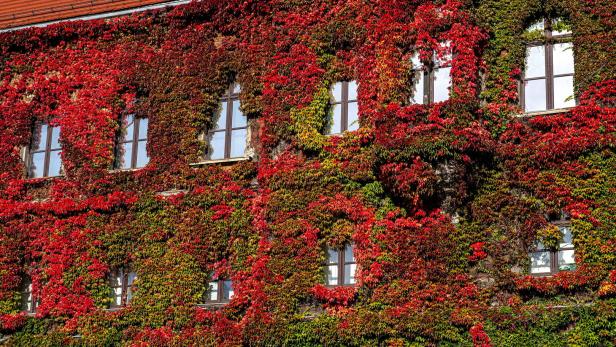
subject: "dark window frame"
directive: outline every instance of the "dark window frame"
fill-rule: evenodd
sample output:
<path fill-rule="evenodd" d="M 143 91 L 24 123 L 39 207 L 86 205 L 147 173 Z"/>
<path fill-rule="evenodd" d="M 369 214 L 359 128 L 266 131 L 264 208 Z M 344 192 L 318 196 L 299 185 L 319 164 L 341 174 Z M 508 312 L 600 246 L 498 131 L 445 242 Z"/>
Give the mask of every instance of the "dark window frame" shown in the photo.
<path fill-rule="evenodd" d="M 233 103 L 236 102 L 240 103 L 241 108 L 240 97 L 241 90 L 238 92 L 234 92 L 237 83 L 231 83 L 221 98 L 221 104 L 226 103 L 225 126 L 225 128 L 216 129 L 212 128 L 218 125 L 213 123 L 211 128 L 207 130 L 206 135 L 207 143 L 205 160 L 209 161 L 216 160 L 226 160 L 245 157 L 246 149 L 248 148 L 247 144 L 244 144 L 244 155 L 240 157 L 231 157 L 232 135 L 233 130 L 246 130 L 247 137 L 249 136 L 248 131 L 249 126 L 248 117 L 242 113 L 245 118 L 246 116 L 246 125 L 241 127 L 233 127 Z M 224 138 L 224 153 L 223 158 L 212 159 L 211 139 L 214 133 L 223 132 L 225 133 Z"/>
<path fill-rule="evenodd" d="M 559 252 L 564 251 L 573 250 L 575 253 L 575 245 L 573 244 L 569 247 L 560 248 L 560 244 L 557 249 L 539 248 L 535 247 L 531 254 L 539 252 L 544 252 L 549 253 L 550 257 L 550 272 L 532 272 L 532 259 L 529 269 L 530 275 L 537 277 L 547 277 L 555 275 L 560 272 L 567 271 L 570 270 L 560 270 L 559 265 L 559 260 L 558 258 Z M 551 223 L 559 228 L 564 227 L 571 228 L 572 226 L 570 221 L 565 219 L 561 219 L 556 221 L 552 221 Z"/>
<path fill-rule="evenodd" d="M 49 174 L 49 169 L 51 161 L 51 152 L 62 152 L 62 147 L 58 138 L 58 143 L 59 147 L 55 148 L 51 148 L 53 133 L 53 129 L 58 128 L 61 134 L 61 128 L 58 126 L 52 126 L 47 122 L 38 121 L 33 124 L 32 137 L 30 145 L 27 152 L 27 177 L 31 179 L 54 177 L 61 177 L 64 173 L 63 163 L 60 155 L 60 174 L 51 176 Z M 33 173 L 34 155 L 37 153 L 45 153 L 43 164 L 43 171 L 42 175 L 38 177 L 34 177 Z M 45 141 L 45 147 L 41 150 L 34 148 L 34 144 L 38 135 L 40 137 L 39 141 Z M 42 134 L 42 127 L 46 125 L 46 134 Z"/>
<path fill-rule="evenodd" d="M 356 85 L 357 91 L 359 91 L 359 83 L 355 80 L 345 80 L 343 81 L 338 81 L 332 84 L 330 88 L 330 93 L 333 93 L 333 88 L 337 83 L 341 83 L 341 99 L 334 102 L 332 102 L 332 98 L 330 96 L 329 107 L 331 114 L 331 118 L 332 123 L 327 125 L 331 128 L 333 125 L 334 119 L 333 121 L 334 113 L 333 115 L 334 106 L 340 105 L 341 109 L 340 129 L 340 133 L 328 132 L 324 135 L 338 135 L 343 133 L 349 129 L 349 103 L 356 103 L 358 111 L 358 123 L 359 121 L 359 111 L 358 94 L 355 99 L 349 99 L 349 83 L 353 81 Z"/>
<path fill-rule="evenodd" d="M 235 295 L 234 291 L 233 282 L 231 279 L 225 278 L 223 279 L 211 280 L 207 282 L 207 288 L 208 288 L 206 297 L 203 305 L 207 306 L 211 306 L 224 305 L 229 303 L 234 295 Z M 224 283 L 228 281 L 231 283 L 231 289 L 233 290 L 233 294 L 227 299 L 224 298 Z M 217 298 L 214 300 L 211 299 L 210 283 L 216 282 L 218 287 L 217 292 Z"/>
<path fill-rule="evenodd" d="M 144 139 L 139 139 L 140 129 L 144 120 L 148 117 L 137 117 L 135 114 L 131 113 L 120 116 L 120 126 L 116 138 L 115 153 L 114 157 L 115 157 L 113 168 L 116 170 L 127 170 L 138 169 L 147 166 L 137 166 L 139 149 L 140 142 L 146 147 L 146 154 L 147 152 L 147 144 L 149 140 L 149 130 Z M 121 167 L 122 154 L 121 151 L 123 145 L 128 143 L 132 144 L 131 149 L 132 149 L 130 166 L 125 168 Z M 129 139 L 125 136 L 126 128 L 124 123 L 129 115 L 133 117 L 133 135 L 131 139 Z M 149 162 L 149 155 L 148 157 L 148 164 Z M 149 119 L 148 121 L 148 127 L 149 125 Z"/>
<path fill-rule="evenodd" d="M 125 307 L 132 301 L 132 296 L 134 289 L 134 281 L 137 277 L 136 273 L 129 267 L 124 268 L 119 268 L 112 271 L 109 276 L 109 284 L 111 289 L 112 297 L 111 295 L 112 301 L 109 306 L 110 309 L 117 309 Z M 121 288 L 120 299 L 120 303 L 119 305 L 115 303 L 116 295 L 115 289 Z M 129 277 L 131 273 L 135 274 L 133 281 L 129 285 Z M 121 278 L 120 285 L 117 285 L 116 279 L 118 278 L 120 273 L 122 274 Z M 130 291 L 131 296 L 129 299 L 129 292 Z"/>
<path fill-rule="evenodd" d="M 431 62 L 427 64 L 419 59 L 420 66 L 413 66 L 413 76 L 416 76 L 417 73 L 421 73 L 423 78 L 423 82 L 421 86 L 422 96 L 422 105 L 430 105 L 434 104 L 435 90 L 436 70 L 444 68 L 451 68 L 452 66 L 453 54 L 451 54 L 451 58 L 448 62 L 442 63 L 435 57 L 432 58 Z M 445 102 L 451 98 L 451 90 L 452 86 L 451 71 L 450 69 L 449 76 L 449 80 L 448 95 L 447 99 L 437 102 Z M 415 87 L 416 80 L 413 78 L 412 82 Z"/>
<path fill-rule="evenodd" d="M 529 47 L 544 47 L 544 64 L 545 72 L 544 76 L 536 77 L 526 78 L 526 63 L 524 66 L 524 70 L 519 88 L 520 101 L 520 105 L 524 113 L 544 112 L 554 110 L 554 82 L 555 78 L 572 76 L 574 78 L 575 72 L 571 73 L 554 75 L 554 65 L 553 48 L 555 44 L 572 42 L 572 33 L 559 34 L 553 35 L 552 18 L 544 18 L 543 21 L 544 28 L 543 39 L 539 41 L 535 41 L 527 42 L 525 46 L 525 55 Z M 526 111 L 525 94 L 525 86 L 526 82 L 536 80 L 545 80 L 546 96 L 546 110 Z"/>
<path fill-rule="evenodd" d="M 357 267 L 357 262 L 353 256 L 353 261 L 347 263 L 345 259 L 346 246 L 350 245 L 354 255 L 355 246 L 351 243 L 345 243 L 341 249 L 335 249 L 338 253 L 338 258 L 337 262 L 329 262 L 329 251 L 331 248 L 326 248 L 327 256 L 325 264 L 325 281 L 327 287 L 335 287 L 344 286 L 351 287 L 356 285 L 356 273 L 351 277 L 348 278 L 353 278 L 355 283 L 344 284 L 346 274 L 345 273 L 345 266 L 355 264 Z M 337 266 L 338 274 L 338 284 L 330 284 L 327 277 L 329 266 L 333 265 Z"/>

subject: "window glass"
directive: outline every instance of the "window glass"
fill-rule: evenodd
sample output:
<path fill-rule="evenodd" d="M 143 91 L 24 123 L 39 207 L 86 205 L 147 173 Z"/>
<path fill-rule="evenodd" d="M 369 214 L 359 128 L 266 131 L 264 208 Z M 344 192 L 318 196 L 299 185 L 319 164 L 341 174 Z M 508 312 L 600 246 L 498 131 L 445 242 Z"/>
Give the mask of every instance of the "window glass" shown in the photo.
<path fill-rule="evenodd" d="M 414 89 L 412 93 L 411 102 L 415 104 L 423 104 L 424 102 L 424 74 L 423 70 L 416 70 L 414 73 Z"/>
<path fill-rule="evenodd" d="M 527 28 L 527 32 L 531 32 L 537 30 L 545 31 L 545 26 L 544 21 L 542 18 L 540 21 L 538 21 L 531 25 Z"/>
<path fill-rule="evenodd" d="M 124 143 L 120 144 L 119 148 L 118 159 L 119 157 L 118 167 L 122 169 L 126 169 L 131 167 L 132 155 L 132 150 L 133 142 L 126 142 L 128 143 Z"/>
<path fill-rule="evenodd" d="M 131 141 L 133 140 L 134 132 L 134 115 L 130 114 L 126 116 L 125 121 L 124 136 L 122 140 L 123 141 Z"/>
<path fill-rule="evenodd" d="M 551 256 L 549 251 L 540 251 L 538 252 L 533 252 L 531 256 L 531 273 L 548 273 L 552 271 L 550 266 L 551 260 Z"/>
<path fill-rule="evenodd" d="M 328 263 L 338 263 L 339 259 L 338 251 L 334 249 L 328 248 Z"/>
<path fill-rule="evenodd" d="M 48 176 L 52 177 L 61 175 L 62 167 L 61 155 L 61 151 L 51 151 L 49 157 L 49 161 Z"/>
<path fill-rule="evenodd" d="M 525 78 L 545 77 L 545 46 L 532 46 L 527 48 L 526 67 L 525 74 Z"/>
<path fill-rule="evenodd" d="M 46 153 L 44 152 L 37 152 L 32 154 L 32 161 L 30 169 L 30 177 L 32 178 L 36 178 L 43 177 L 44 175 L 44 165 Z"/>
<path fill-rule="evenodd" d="M 575 267 L 575 263 L 574 250 L 563 250 L 558 252 L 558 261 L 559 269 L 560 271 L 569 270 L 573 270 Z"/>
<path fill-rule="evenodd" d="M 223 159 L 225 156 L 225 131 L 219 131 L 211 134 L 210 142 L 210 159 L 214 160 L 219 159 Z"/>
<path fill-rule="evenodd" d="M 354 253 L 353 247 L 351 244 L 347 244 L 345 247 L 345 257 L 344 261 L 347 263 L 356 261 L 355 260 L 353 251 Z"/>
<path fill-rule="evenodd" d="M 242 127 L 246 127 L 247 125 L 247 120 L 243 113 L 241 112 L 240 108 L 240 104 L 239 100 L 237 100 L 232 102 L 233 105 L 232 110 L 232 126 L 233 128 Z"/>
<path fill-rule="evenodd" d="M 348 100 L 350 101 L 357 100 L 357 86 L 358 88 L 356 81 L 352 81 L 348 82 Z"/>
<path fill-rule="evenodd" d="M 209 282 L 209 300 L 212 301 L 218 301 L 218 281 L 213 281 Z"/>
<path fill-rule="evenodd" d="M 342 132 L 341 128 L 342 126 L 341 122 L 342 120 L 342 109 L 341 104 L 334 104 L 333 106 L 332 104 L 332 108 L 330 111 L 331 116 L 330 121 L 330 126 L 329 130 L 326 134 L 338 134 Z"/>
<path fill-rule="evenodd" d="M 214 119 L 216 123 L 216 127 L 214 130 L 226 129 L 227 106 L 227 102 L 222 102 L 218 110 L 217 109 L 218 112 L 214 115 Z"/>
<path fill-rule="evenodd" d="M 223 300 L 229 300 L 233 297 L 234 293 L 232 282 L 231 280 L 227 280 L 223 281 Z"/>
<path fill-rule="evenodd" d="M 331 89 L 331 97 L 332 103 L 337 102 L 341 102 L 342 100 L 342 82 L 337 82 L 335 83 L 334 83 Z"/>
<path fill-rule="evenodd" d="M 554 78 L 554 108 L 558 109 L 559 108 L 571 107 L 575 106 L 575 100 L 573 96 L 574 91 L 573 80 L 573 76 L 565 76 L 563 77 L 558 77 Z"/>
<path fill-rule="evenodd" d="M 554 72 L 554 75 L 567 74 L 574 74 L 574 67 L 573 46 L 571 42 L 565 43 L 558 43 L 553 45 L 553 54 L 554 64 L 553 68 Z"/>
<path fill-rule="evenodd" d="M 243 157 L 245 154 L 247 134 L 247 129 L 243 128 L 245 129 L 233 130 L 231 132 L 231 139 L 230 158 L 236 158 Z"/>
<path fill-rule="evenodd" d="M 561 249 L 562 248 L 566 248 L 573 247 L 572 238 L 572 234 L 571 227 L 569 226 L 560 226 L 562 227 L 558 227 L 563 235 L 563 238 L 560 244 Z"/>
<path fill-rule="evenodd" d="M 147 139 L 148 129 L 149 123 L 148 118 L 140 118 L 139 121 L 139 140 L 143 140 Z"/>
<path fill-rule="evenodd" d="M 354 263 L 350 264 L 346 264 L 344 267 L 345 278 L 344 279 L 344 284 L 348 285 L 349 284 L 355 284 L 355 279 L 356 265 L 357 264 Z"/>
<path fill-rule="evenodd" d="M 328 265 L 327 268 L 327 284 L 330 285 L 338 285 L 338 266 L 337 264 L 335 265 Z"/>
<path fill-rule="evenodd" d="M 434 102 L 440 102 L 449 99 L 449 88 L 451 84 L 451 80 L 450 73 L 451 67 L 446 67 L 444 68 L 439 68 L 434 70 Z"/>
<path fill-rule="evenodd" d="M 348 126 L 347 130 L 352 131 L 359 129 L 358 103 L 356 102 L 350 102 L 348 105 Z"/>
<path fill-rule="evenodd" d="M 524 82 L 525 104 L 525 111 L 528 112 L 541 111 L 547 109 L 546 102 L 546 90 L 545 79 L 540 79 L 538 80 L 532 80 Z"/>
<path fill-rule="evenodd" d="M 50 146 L 52 150 L 55 149 L 60 149 L 59 137 L 60 135 L 60 128 L 58 127 L 52 127 L 50 128 L 52 133 L 51 138 L 51 142 Z"/>
<path fill-rule="evenodd" d="M 138 142 L 137 153 L 137 158 L 135 168 L 140 168 L 146 166 L 149 162 L 149 157 L 147 153 L 147 141 L 140 141 Z"/>
<path fill-rule="evenodd" d="M 47 124 L 40 124 L 35 127 L 33 134 L 32 150 L 36 151 L 44 150 L 46 149 L 47 141 Z"/>
<path fill-rule="evenodd" d="M 241 91 L 241 87 L 239 83 L 235 83 L 234 82 L 233 87 L 232 93 L 235 94 L 239 94 Z"/>

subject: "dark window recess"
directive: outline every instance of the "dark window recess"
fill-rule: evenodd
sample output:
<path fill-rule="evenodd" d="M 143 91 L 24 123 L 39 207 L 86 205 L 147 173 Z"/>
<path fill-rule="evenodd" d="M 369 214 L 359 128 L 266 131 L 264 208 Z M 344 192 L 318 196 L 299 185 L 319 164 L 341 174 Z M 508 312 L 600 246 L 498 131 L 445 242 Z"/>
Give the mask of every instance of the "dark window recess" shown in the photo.
<path fill-rule="evenodd" d="M 431 62 L 427 63 L 421 62 L 417 53 L 412 56 L 411 60 L 413 68 L 414 78 L 413 77 L 414 85 L 412 96 L 410 101 L 414 104 L 430 104 L 444 101 L 449 99 L 451 83 L 451 63 L 452 55 L 449 51 L 449 44 L 445 43 L 443 46 L 446 52 L 441 58 L 435 53 Z"/>
<path fill-rule="evenodd" d="M 553 275 L 561 271 L 568 271 L 576 269 L 574 247 L 572 240 L 572 231 L 570 221 L 562 220 L 553 222 L 559 229 L 562 235 L 557 249 L 548 249 L 540 242 L 536 242 L 536 250 L 530 254 L 531 262 L 530 273 L 534 275 Z"/>
<path fill-rule="evenodd" d="M 22 282 L 21 301 L 21 309 L 28 313 L 36 313 L 36 309 L 38 305 L 38 299 L 34 295 L 32 282 L 29 277 L 24 277 Z"/>
<path fill-rule="evenodd" d="M 239 84 L 232 84 L 222 97 L 221 104 L 217 112 L 214 116 L 212 127 L 207 133 L 207 139 L 208 147 L 206 153 L 206 160 L 217 160 L 244 157 L 247 145 L 248 127 L 247 118 L 240 109 L 240 103 L 239 98 L 240 88 Z"/>
<path fill-rule="evenodd" d="M 229 302 L 232 298 L 234 294 L 233 285 L 232 281 L 227 279 L 222 279 L 218 280 L 213 280 L 208 283 L 208 288 L 207 295 L 205 300 L 205 304 L 224 304 Z"/>
<path fill-rule="evenodd" d="M 327 263 L 325 267 L 325 277 L 326 285 L 330 286 L 355 285 L 356 260 L 355 262 L 353 245 L 347 243 L 343 249 L 337 249 L 327 248 Z"/>
<path fill-rule="evenodd" d="M 149 163 L 149 157 L 147 152 L 148 130 L 148 118 L 137 118 L 134 114 L 129 114 L 122 118 L 116 149 L 115 169 L 132 169 L 144 167 Z"/>
<path fill-rule="evenodd" d="M 124 268 L 115 270 L 111 273 L 109 278 L 111 290 L 111 297 L 112 301 L 109 308 L 116 308 L 123 307 L 129 304 L 132 299 L 134 287 L 134 282 L 137 277 L 136 273 Z"/>
<path fill-rule="evenodd" d="M 335 82 L 330 89 L 330 110 L 325 129 L 325 134 L 330 135 L 339 134 L 345 131 L 353 131 L 359 129 L 358 107 L 357 96 L 357 90 L 358 86 L 356 81 Z"/>
<path fill-rule="evenodd" d="M 52 177 L 59 176 L 63 174 L 61 155 L 61 145 L 59 141 L 60 133 L 60 128 L 51 126 L 46 123 L 37 123 L 34 128 L 31 146 L 30 146 L 27 165 L 29 178 Z"/>
<path fill-rule="evenodd" d="M 571 41 L 571 32 L 567 30 L 558 31 L 554 28 L 558 26 L 559 20 L 543 20 L 526 29 L 528 33 L 540 32 L 543 39 L 538 41 L 528 42 L 526 49 L 525 69 L 522 85 L 520 89 L 520 102 L 525 112 L 534 112 L 571 107 L 575 106 L 576 102 L 574 96 L 574 66 L 573 45 Z"/>

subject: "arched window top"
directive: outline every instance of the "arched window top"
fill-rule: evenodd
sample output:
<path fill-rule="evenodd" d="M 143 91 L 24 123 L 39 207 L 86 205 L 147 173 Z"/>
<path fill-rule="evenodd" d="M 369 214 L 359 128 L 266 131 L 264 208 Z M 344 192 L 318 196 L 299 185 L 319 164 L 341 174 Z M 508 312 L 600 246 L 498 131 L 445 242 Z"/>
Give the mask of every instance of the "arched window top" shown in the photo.
<path fill-rule="evenodd" d="M 570 37 L 572 33 L 570 24 L 564 18 L 556 18 L 552 19 L 544 18 L 533 23 L 527 27 L 524 33 L 524 37 L 528 42 L 537 41 L 543 41 L 547 39 L 566 38 Z"/>

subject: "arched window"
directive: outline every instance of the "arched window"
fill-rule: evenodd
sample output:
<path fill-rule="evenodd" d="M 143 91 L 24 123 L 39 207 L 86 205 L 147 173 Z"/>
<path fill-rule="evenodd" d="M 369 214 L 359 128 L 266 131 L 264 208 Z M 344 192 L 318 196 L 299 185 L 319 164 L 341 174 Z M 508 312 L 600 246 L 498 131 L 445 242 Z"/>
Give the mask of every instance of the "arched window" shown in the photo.
<path fill-rule="evenodd" d="M 330 135 L 339 134 L 345 131 L 353 131 L 359 128 L 357 93 L 358 86 L 356 81 L 335 82 L 330 89 L 330 112 L 326 128 L 325 134 Z"/>
<path fill-rule="evenodd" d="M 451 63 L 452 55 L 450 51 L 450 44 L 446 42 L 441 45 L 444 52 L 441 57 L 435 53 L 431 62 L 427 63 L 420 61 L 418 53 L 413 54 L 411 61 L 413 69 L 413 77 L 414 87 L 410 102 L 416 104 L 429 104 L 448 100 L 450 96 L 451 78 L 450 74 L 451 70 Z"/>
<path fill-rule="evenodd" d="M 534 112 L 571 107 L 575 106 L 573 77 L 574 71 L 573 45 L 571 41 L 571 34 L 562 20 L 542 20 L 529 27 L 525 34 L 529 43 L 527 44 L 524 76 L 520 99 L 525 112 Z"/>
<path fill-rule="evenodd" d="M 235 158 L 241 158 L 245 156 L 246 152 L 248 132 L 248 125 L 247 118 L 240 109 L 240 102 L 239 98 L 240 88 L 239 84 L 233 82 L 226 91 L 221 100 L 220 108 L 214 118 L 212 127 L 208 132 L 207 137 L 208 145 L 206 157 L 207 160 L 221 160 Z"/>

